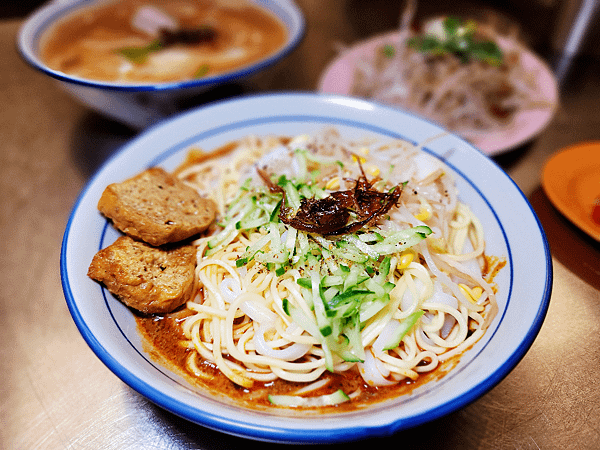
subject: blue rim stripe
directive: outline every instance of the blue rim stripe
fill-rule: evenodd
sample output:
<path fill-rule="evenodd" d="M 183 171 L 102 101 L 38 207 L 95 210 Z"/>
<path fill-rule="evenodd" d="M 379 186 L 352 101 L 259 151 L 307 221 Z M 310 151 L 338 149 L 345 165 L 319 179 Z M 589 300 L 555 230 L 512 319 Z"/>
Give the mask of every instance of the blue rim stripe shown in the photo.
<path fill-rule="evenodd" d="M 195 88 L 225 83 L 252 75 L 274 64 L 285 57 L 298 46 L 304 37 L 306 28 L 305 19 L 301 11 L 293 2 L 289 2 L 289 11 L 282 7 L 280 3 L 275 0 L 249 0 L 266 8 L 281 20 L 288 27 L 289 39 L 279 50 L 267 57 L 249 65 L 236 70 L 199 79 L 153 84 L 122 84 L 89 80 L 72 76 L 62 72 L 48 68 L 37 56 L 31 56 L 30 51 L 35 55 L 38 50 L 38 46 L 45 31 L 57 20 L 83 7 L 88 7 L 98 1 L 95 0 L 82 0 L 52 13 L 48 12 L 55 8 L 52 4 L 42 7 L 31 16 L 20 31 L 18 37 L 18 50 L 27 63 L 36 69 L 55 79 L 76 85 L 111 91 L 126 92 L 136 92 L 167 91 L 177 89 Z M 30 26 L 35 26 L 28 21 L 36 17 L 42 17 L 47 14 L 41 25 L 35 27 L 33 34 L 29 38 L 25 33 Z"/>

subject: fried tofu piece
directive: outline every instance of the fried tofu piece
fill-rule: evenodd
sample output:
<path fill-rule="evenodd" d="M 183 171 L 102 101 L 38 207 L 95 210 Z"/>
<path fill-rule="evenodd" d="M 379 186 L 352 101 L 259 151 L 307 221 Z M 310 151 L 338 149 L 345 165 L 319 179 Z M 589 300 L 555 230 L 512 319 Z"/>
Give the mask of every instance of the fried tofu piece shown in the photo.
<path fill-rule="evenodd" d="M 171 312 L 189 300 L 193 294 L 196 262 L 196 247 L 189 244 L 154 247 L 126 236 L 121 236 L 112 244 L 96 253 L 88 270 L 89 277 L 105 285 L 108 290 L 128 306 L 146 314 Z"/>
<path fill-rule="evenodd" d="M 104 191 L 98 203 L 98 209 L 113 222 L 115 227 L 131 237 L 142 240 L 154 246 L 182 241 L 207 229 L 215 218 L 217 207 L 212 200 L 201 197 L 195 190 L 161 168 L 151 168 L 123 182 L 110 184 Z"/>

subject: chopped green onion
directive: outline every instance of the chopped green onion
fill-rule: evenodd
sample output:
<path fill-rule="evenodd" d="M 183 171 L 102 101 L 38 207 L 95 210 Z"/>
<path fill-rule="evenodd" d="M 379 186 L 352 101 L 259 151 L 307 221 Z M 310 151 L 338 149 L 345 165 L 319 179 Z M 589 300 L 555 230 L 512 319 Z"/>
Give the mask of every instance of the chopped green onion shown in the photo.
<path fill-rule="evenodd" d="M 194 78 L 201 78 L 205 76 L 209 71 L 210 70 L 210 66 L 207 64 L 203 64 L 194 72 L 193 77 Z"/>
<path fill-rule="evenodd" d="M 296 282 L 298 285 L 307 289 L 311 289 L 312 287 L 311 280 L 308 278 L 300 278 L 296 280 Z"/>
<path fill-rule="evenodd" d="M 332 327 L 328 325 L 321 328 L 320 331 L 322 335 L 322 336 L 326 337 L 332 334 Z"/>
<path fill-rule="evenodd" d="M 285 313 L 289 316 L 290 316 L 289 307 L 290 303 L 288 299 L 286 298 L 285 297 L 282 301 L 282 308 Z"/>
<path fill-rule="evenodd" d="M 475 22 L 471 21 L 465 21 L 453 16 L 445 18 L 442 24 L 443 30 L 443 37 L 436 34 L 424 34 L 413 37 L 407 41 L 407 45 L 412 48 L 422 53 L 434 55 L 453 54 L 463 63 L 467 63 L 472 60 L 477 60 L 485 62 L 491 65 L 501 65 L 503 61 L 503 53 L 499 46 L 493 41 L 477 41 L 476 36 L 477 26 Z"/>
<path fill-rule="evenodd" d="M 140 47 L 127 47 L 116 50 L 117 53 L 123 56 L 133 62 L 137 64 L 143 64 L 147 59 L 150 53 L 152 53 L 161 50 L 163 46 L 160 40 L 156 39 L 147 45 Z"/>
<path fill-rule="evenodd" d="M 299 306 L 293 298 L 282 300 L 282 309 L 293 322 L 303 329 L 319 343 L 324 354 L 326 370 L 333 371 L 335 364 L 342 360 L 352 362 L 365 361 L 362 330 L 380 319 L 383 323 L 389 320 L 390 293 L 395 286 L 388 279 L 397 253 L 425 239 L 433 231 L 425 225 L 398 231 L 388 231 L 372 229 L 335 237 L 325 237 L 319 234 L 311 234 L 289 226 L 279 218 L 285 195 L 285 207 L 296 212 L 304 199 L 323 198 L 328 194 L 309 179 L 307 161 L 320 158 L 311 152 L 302 149 L 295 152 L 300 165 L 305 164 L 305 177 L 290 179 L 283 175 L 276 179 L 283 192 L 272 192 L 265 186 L 253 186 L 249 179 L 238 192 L 222 221 L 227 225 L 218 233 L 209 239 L 206 255 L 214 254 L 242 234 L 257 232 L 263 234 L 256 237 L 235 262 L 237 268 L 252 262 L 263 265 L 280 277 L 286 276 L 288 270 L 297 271 L 295 278 L 305 304 Z M 318 161 L 323 164 L 340 164 L 336 160 Z"/>
<path fill-rule="evenodd" d="M 241 258 L 237 260 L 236 261 L 236 267 L 238 268 L 244 266 L 248 262 L 247 258 Z"/>
<path fill-rule="evenodd" d="M 394 46 L 390 44 L 387 44 L 383 46 L 382 51 L 383 55 L 388 58 L 392 58 L 395 54 L 396 50 Z"/>

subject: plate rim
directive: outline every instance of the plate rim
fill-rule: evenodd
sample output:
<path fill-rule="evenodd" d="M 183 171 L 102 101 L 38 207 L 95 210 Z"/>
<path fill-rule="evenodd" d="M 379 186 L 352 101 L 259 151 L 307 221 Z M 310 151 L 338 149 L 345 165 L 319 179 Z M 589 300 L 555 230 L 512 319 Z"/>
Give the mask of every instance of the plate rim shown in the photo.
<path fill-rule="evenodd" d="M 25 19 L 16 36 L 17 49 L 25 62 L 35 69 L 55 79 L 72 85 L 98 89 L 111 92 L 166 92 L 178 89 L 189 89 L 212 86 L 229 82 L 257 73 L 285 58 L 299 45 L 304 38 L 306 30 L 306 20 L 303 13 L 294 0 L 247 0 L 250 2 L 266 9 L 283 22 L 289 34 L 288 40 L 278 50 L 266 57 L 237 69 L 199 79 L 154 83 L 131 83 L 127 84 L 87 79 L 73 76 L 46 66 L 38 55 L 35 49 L 45 31 L 49 28 L 57 17 L 62 18 L 80 9 L 102 2 L 110 2 L 110 0 L 73 0 L 64 2 L 58 1 L 52 1 L 39 7 Z M 290 25 L 287 25 L 281 15 L 276 13 L 273 8 L 278 8 L 280 13 L 289 13 Z"/>
<path fill-rule="evenodd" d="M 540 122 L 535 130 L 518 140 L 514 140 L 508 145 L 492 147 L 488 149 L 479 149 L 489 156 L 494 156 L 511 151 L 520 146 L 525 144 L 543 131 L 551 122 L 554 118 L 558 109 L 560 96 L 559 91 L 558 82 L 554 76 L 548 64 L 532 51 L 524 47 L 523 52 L 534 61 L 544 73 L 547 79 L 552 82 L 552 90 L 554 95 L 552 108 L 546 116 L 545 120 Z M 329 61 L 325 68 L 321 73 L 317 85 L 317 89 L 319 92 L 343 95 L 349 95 L 349 92 L 341 92 L 329 90 L 325 90 L 325 83 L 332 72 L 339 65 L 344 62 L 349 54 L 354 52 L 359 53 L 366 47 L 383 40 L 393 38 L 398 36 L 398 30 L 388 30 L 357 41 L 352 44 Z M 417 116 L 428 122 L 434 122 L 433 120 L 415 113 L 413 113 Z M 384 105 L 385 103 L 372 99 L 367 100 Z M 395 106 L 400 110 L 407 111 L 401 106 Z M 454 132 L 452 133 L 464 140 L 467 140 Z M 478 147 L 477 142 L 470 144 Z M 444 128 L 442 124 L 437 125 Z"/>
<path fill-rule="evenodd" d="M 581 154 L 592 155 L 594 162 L 600 165 L 600 140 L 590 140 L 572 144 L 562 148 L 553 154 L 546 162 L 542 171 L 541 181 L 542 187 L 552 204 L 574 225 L 596 241 L 600 242 L 600 224 L 594 224 L 590 217 L 583 218 L 578 214 L 574 213 L 572 203 L 565 201 L 555 186 L 555 174 L 557 166 L 560 166 L 561 175 L 560 180 L 562 186 L 576 176 L 576 169 L 590 163 L 589 159 L 583 159 L 576 157 Z M 577 163 L 568 166 L 568 170 L 564 170 L 565 166 L 561 165 L 561 161 L 566 158 Z M 595 148 L 596 152 L 591 151 Z M 600 197 L 600 188 L 598 194 Z"/>
<path fill-rule="evenodd" d="M 378 426 L 344 427 L 333 430 L 325 428 L 307 433 L 306 429 L 296 428 L 278 428 L 250 427 L 238 421 L 233 422 L 214 415 L 207 416 L 206 411 L 201 414 L 204 420 L 200 422 L 192 416 L 186 405 L 181 404 L 139 379 L 134 380 L 133 385 L 125 367 L 108 353 L 86 326 L 77 307 L 68 278 L 66 257 L 70 231 L 73 225 L 74 217 L 87 193 L 106 168 L 121 155 L 125 153 L 141 139 L 152 135 L 175 121 L 183 120 L 182 116 L 192 116 L 210 113 L 211 106 L 205 106 L 187 112 L 156 125 L 145 131 L 110 157 L 94 175 L 83 188 L 74 205 L 65 230 L 61 247 L 60 265 L 61 271 L 61 282 L 69 310 L 83 338 L 104 364 L 123 381 L 145 397 L 167 410 L 186 419 L 212 429 L 234 435 L 263 441 L 292 443 L 339 442 L 355 439 L 389 435 L 405 428 L 410 428 L 440 417 L 467 405 L 497 385 L 516 365 L 525 355 L 538 334 L 548 309 L 552 284 L 552 263 L 547 240 L 540 222 L 528 201 L 516 184 L 493 160 L 486 158 L 487 162 L 491 164 L 504 175 L 505 179 L 515 187 L 528 207 L 538 227 L 543 245 L 543 253 L 546 258 L 544 287 L 539 307 L 523 339 L 505 362 L 462 397 L 438 406 L 416 416 Z M 312 93 L 272 93 L 270 94 L 252 94 L 228 100 L 214 102 L 212 106 L 221 107 L 225 104 L 239 104 L 239 102 L 252 102 L 274 97 L 288 101 L 298 96 L 323 101 L 348 97 L 336 95 Z M 398 111 L 397 109 L 383 105 L 374 105 L 379 109 Z M 475 147 L 452 134 L 473 150 L 478 151 Z M 415 116 L 417 120 L 430 124 L 431 123 Z M 370 105 L 374 102 L 361 101 Z"/>

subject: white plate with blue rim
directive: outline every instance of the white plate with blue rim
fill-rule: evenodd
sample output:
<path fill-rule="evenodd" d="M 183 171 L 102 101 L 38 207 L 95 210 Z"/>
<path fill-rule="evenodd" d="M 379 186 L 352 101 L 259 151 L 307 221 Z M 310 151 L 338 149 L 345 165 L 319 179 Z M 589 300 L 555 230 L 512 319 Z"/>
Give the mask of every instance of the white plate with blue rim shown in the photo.
<path fill-rule="evenodd" d="M 439 127 L 400 110 L 344 96 L 303 93 L 279 93 L 244 97 L 220 102 L 188 112 L 148 129 L 116 153 L 88 183 L 75 204 L 64 234 L 61 256 L 62 283 L 68 307 L 81 334 L 98 358 L 126 384 L 159 406 L 194 423 L 229 434 L 258 440 L 285 443 L 330 443 L 384 436 L 437 419 L 476 400 L 496 385 L 515 367 L 531 346 L 540 329 L 548 308 L 552 282 L 552 263 L 544 231 L 524 195 L 510 178 L 491 160 L 467 142 L 451 134 L 430 141 L 423 150 L 447 163 L 456 180 L 462 201 L 467 203 L 481 220 L 486 234 L 486 253 L 505 258 L 507 263 L 497 276 L 499 312 L 483 338 L 461 356 L 455 367 L 444 376 L 416 388 L 411 393 L 352 412 L 315 414 L 247 409 L 193 387 L 185 380 L 156 362 L 145 352 L 132 312 L 94 281 L 87 277 L 87 269 L 95 253 L 110 244 L 118 235 L 97 210 L 98 199 L 107 184 L 124 180 L 151 166 L 161 166 L 170 171 L 180 164 L 191 145 L 209 150 L 247 135 L 287 135 L 312 134 L 332 125 L 346 138 L 370 136 L 382 138 L 400 138 L 418 144 L 444 132 Z"/>
<path fill-rule="evenodd" d="M 88 79 L 56 70 L 47 66 L 40 54 L 41 47 L 47 32 L 58 22 L 85 9 L 97 7 L 110 0 L 55 0 L 46 3 L 27 17 L 17 36 L 17 46 L 24 60 L 33 67 L 58 81 L 59 85 L 72 96 L 89 107 L 99 112 L 134 128 L 141 129 L 159 121 L 180 110 L 182 102 L 195 98 L 208 89 L 230 82 L 243 80 L 271 66 L 284 58 L 299 45 L 305 33 L 305 21 L 303 13 L 293 0 L 247 0 L 251 3 L 265 10 L 276 17 L 286 29 L 287 38 L 283 45 L 274 52 L 251 63 L 229 71 L 199 78 L 170 82 L 160 82 L 130 83 L 118 81 L 101 81 Z"/>

